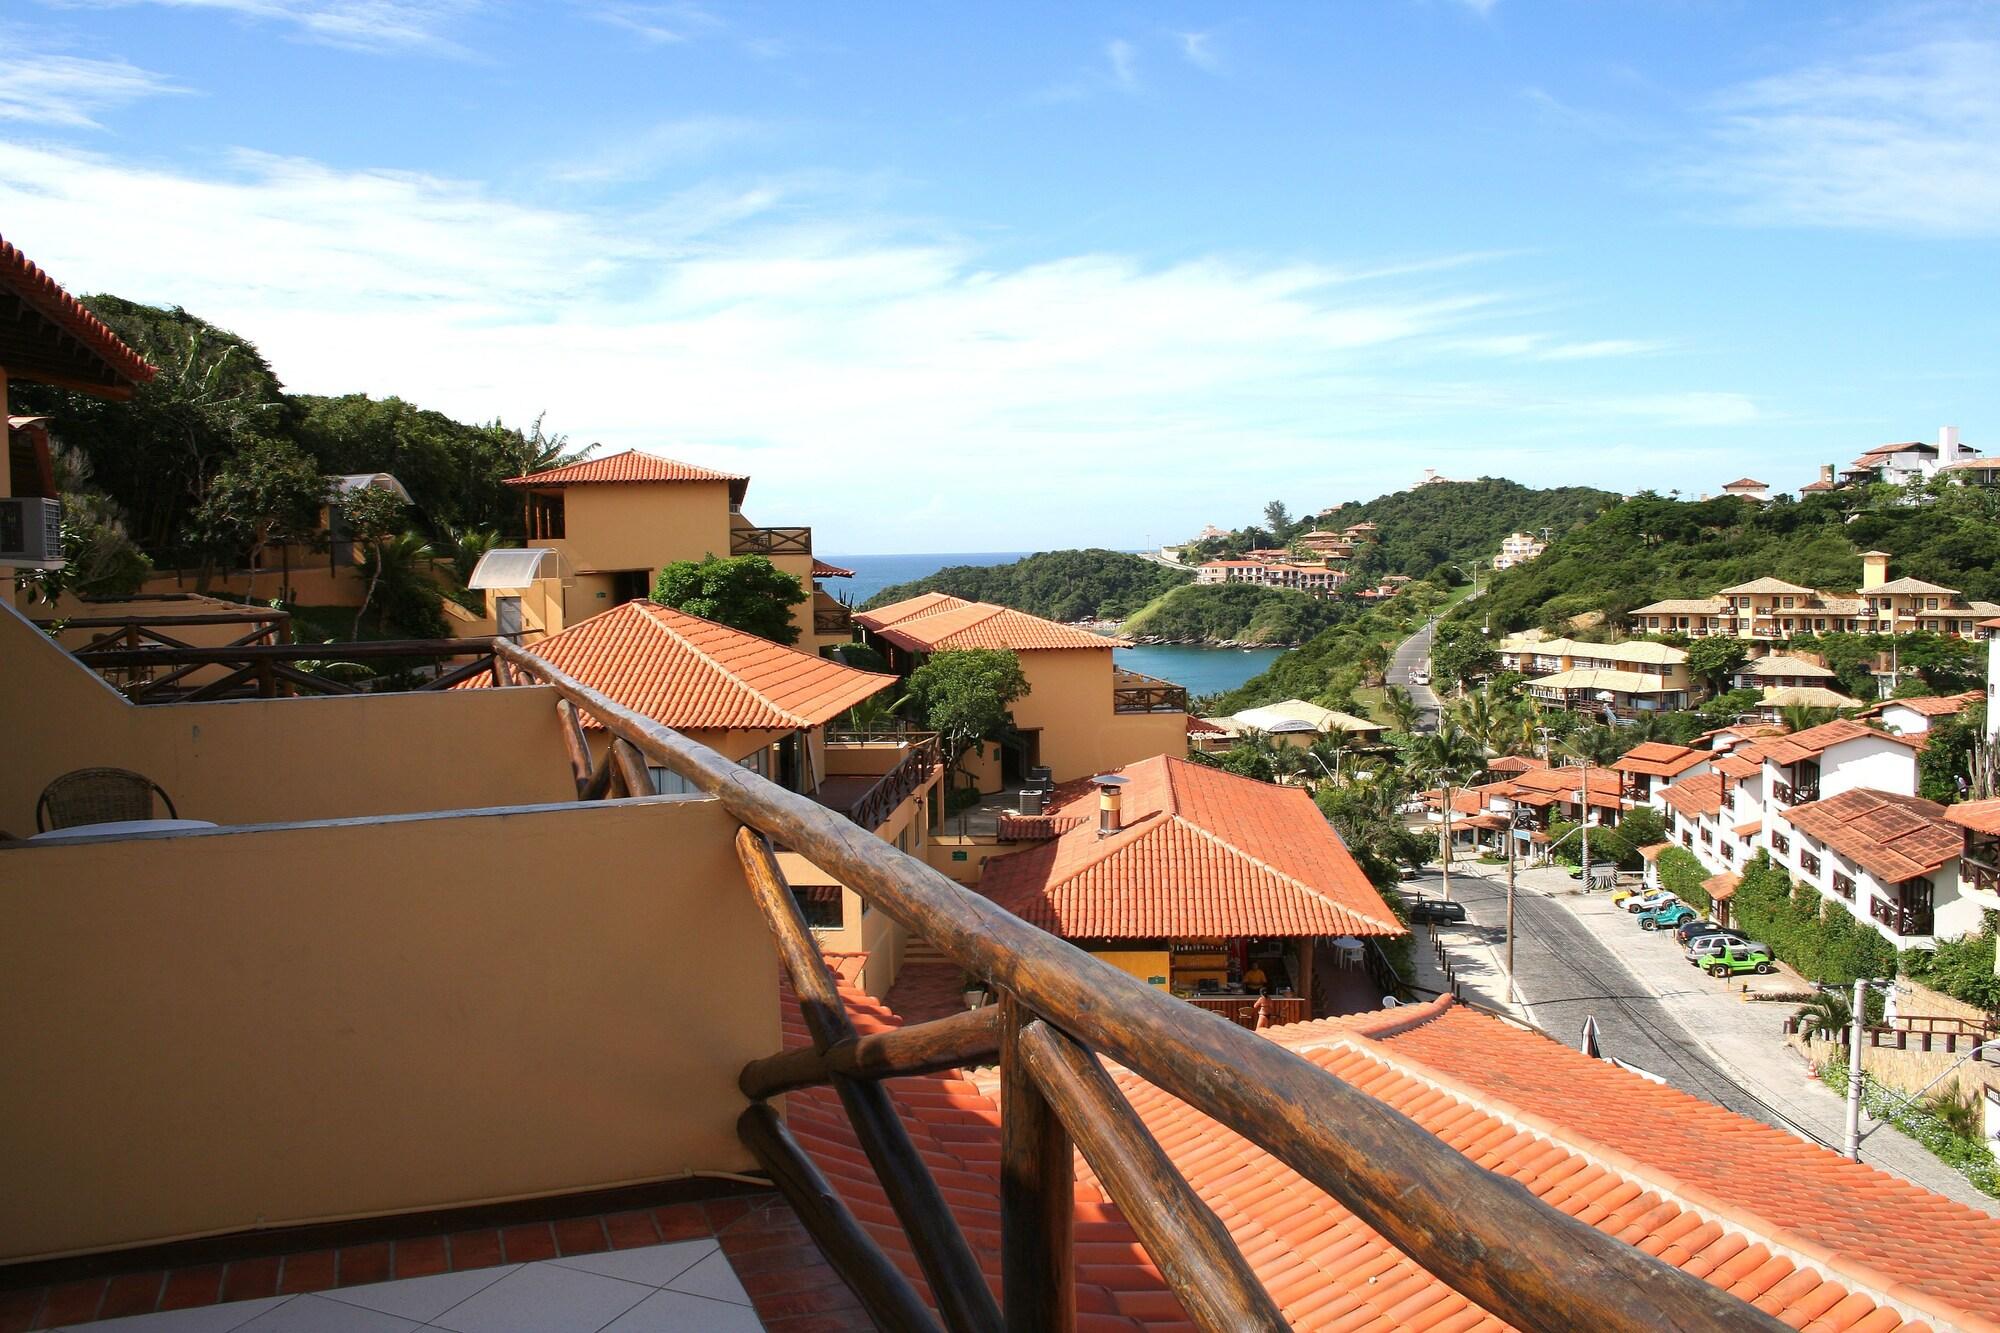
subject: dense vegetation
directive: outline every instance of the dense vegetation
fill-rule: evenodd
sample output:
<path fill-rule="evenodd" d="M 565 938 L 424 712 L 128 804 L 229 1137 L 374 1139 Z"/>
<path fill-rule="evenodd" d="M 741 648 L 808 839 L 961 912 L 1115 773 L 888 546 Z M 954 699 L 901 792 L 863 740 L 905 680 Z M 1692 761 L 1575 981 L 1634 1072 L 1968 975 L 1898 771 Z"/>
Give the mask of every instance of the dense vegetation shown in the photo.
<path fill-rule="evenodd" d="M 1743 869 L 1732 907 L 1735 924 L 1754 939 L 1767 943 L 1776 955 L 1811 981 L 1846 985 L 1861 977 L 1880 978 L 1896 974 L 1897 954 L 1885 938 L 1840 906 L 1827 903 L 1813 887 L 1795 887 L 1788 874 L 1760 851 Z"/>
<path fill-rule="evenodd" d="M 1241 584 L 1181 585 L 1152 602 L 1124 624 L 1123 632 L 1131 636 L 1153 636 L 1173 641 L 1192 641 L 1297 644 L 1338 623 L 1348 614 L 1339 602 L 1296 591 Z"/>
<path fill-rule="evenodd" d="M 414 538 L 389 559 L 411 564 L 449 555 L 468 532 L 519 532 L 519 502 L 502 484 L 504 478 L 570 458 L 561 439 L 493 423 L 468 425 L 395 398 L 292 396 L 251 341 L 178 308 L 158 308 L 100 294 L 84 303 L 160 371 L 124 403 L 27 382 L 11 387 L 14 411 L 52 416 L 66 513 L 74 517 L 86 575 L 62 581 L 76 591 L 112 593 L 133 589 L 153 564 L 242 568 L 253 549 L 275 540 L 317 537 L 297 530 L 301 508 L 317 516 L 318 494 L 302 505 L 290 478 L 359 472 L 393 472 L 413 497 L 397 524 Z M 409 588 L 397 570 L 384 567 L 378 579 L 398 595 Z"/>
<path fill-rule="evenodd" d="M 1297 697 L 1343 711 L 1355 711 L 1354 690 L 1380 684 L 1396 643 L 1420 623 L 1427 609 L 1440 603 L 1446 594 L 1429 583 L 1412 583 L 1396 598 L 1373 607 L 1346 596 L 1325 602 L 1328 613 L 1339 618 L 1305 643 L 1280 655 L 1265 671 L 1212 703 L 1213 712 L 1226 713 Z"/>
<path fill-rule="evenodd" d="M 1783 497 L 1766 506 L 1730 497 L 1688 503 L 1645 492 L 1568 533 L 1534 562 L 1498 574 L 1477 609 L 1498 632 L 1540 627 L 1555 630 L 1577 615 L 1597 612 L 1616 625 L 1634 608 L 1667 597 L 1706 597 L 1725 587 L 1766 575 L 1851 596 L 1861 580 L 1860 552 L 1877 548 L 1895 556 L 1891 576 L 1920 578 L 1959 589 L 1972 599 L 2000 600 L 2000 494 L 1947 482 L 1910 491 L 1882 485 L 1813 496 L 1801 501 Z"/>
<path fill-rule="evenodd" d="M 928 592 L 944 592 L 972 600 L 985 601 L 1065 622 L 1096 618 L 1123 619 L 1175 587 L 1188 583 L 1193 575 L 1122 552 L 1091 548 L 1038 553 L 1012 563 L 990 566 L 949 566 L 923 578 L 884 588 L 864 605 L 875 608 Z"/>
<path fill-rule="evenodd" d="M 1934 950 L 1909 949 L 1899 955 L 1899 965 L 1904 975 L 1939 992 L 1991 1012 L 2000 1011 L 2000 977 L 1995 976 L 1996 914 L 1990 912 L 1983 914 L 1981 931 L 1957 939 L 1940 941 Z"/>
<path fill-rule="evenodd" d="M 1203 558 L 1289 544 L 1300 534 L 1321 527 L 1334 531 L 1365 522 L 1376 524 L 1377 541 L 1350 564 L 1358 581 L 1371 581 L 1389 572 L 1448 582 L 1464 581 L 1466 575 L 1449 573 L 1450 564 L 1488 563 L 1508 533 L 1549 528 L 1552 535 L 1564 533 L 1620 500 L 1614 493 L 1583 487 L 1534 489 L 1506 479 L 1485 478 L 1470 482 L 1446 482 L 1388 494 L 1366 502 L 1346 504 L 1323 516 L 1294 518 L 1281 502 L 1267 505 L 1264 522 L 1195 545 L 1183 559 Z"/>
<path fill-rule="evenodd" d="M 766 557 L 757 554 L 721 558 L 711 554 L 699 561 L 688 560 L 669 563 L 657 575 L 651 594 L 651 601 L 786 645 L 795 645 L 801 631 L 791 617 L 791 609 L 807 598 L 800 579 L 777 569 Z"/>

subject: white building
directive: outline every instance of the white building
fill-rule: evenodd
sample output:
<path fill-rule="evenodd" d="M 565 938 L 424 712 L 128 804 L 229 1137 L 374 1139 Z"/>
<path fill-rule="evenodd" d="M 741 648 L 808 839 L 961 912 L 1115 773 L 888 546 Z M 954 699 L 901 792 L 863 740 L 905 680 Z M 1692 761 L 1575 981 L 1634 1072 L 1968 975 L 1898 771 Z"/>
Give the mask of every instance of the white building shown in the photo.
<path fill-rule="evenodd" d="M 1962 444 L 1957 426 L 1940 427 L 1936 444 L 1912 441 L 1880 446 L 1865 452 L 1840 472 L 1843 484 L 1852 485 L 1879 482 L 1902 485 L 1913 479 L 1933 477 L 1942 470 L 1978 459 L 1980 451 Z"/>
<path fill-rule="evenodd" d="M 1533 534 L 1514 532 L 1503 540 L 1500 552 L 1493 560 L 1493 569 L 1502 570 L 1528 562 L 1545 551 L 1548 544 Z"/>

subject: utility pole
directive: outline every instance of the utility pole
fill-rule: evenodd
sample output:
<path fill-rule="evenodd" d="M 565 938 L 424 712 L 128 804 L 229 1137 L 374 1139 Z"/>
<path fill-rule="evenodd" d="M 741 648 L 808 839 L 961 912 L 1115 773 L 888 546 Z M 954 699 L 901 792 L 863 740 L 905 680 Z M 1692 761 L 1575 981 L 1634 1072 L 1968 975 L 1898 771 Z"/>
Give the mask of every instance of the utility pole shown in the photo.
<path fill-rule="evenodd" d="M 1587 756 L 1579 756 L 1582 760 L 1580 797 L 1581 801 L 1581 851 L 1583 868 L 1582 877 L 1584 891 L 1588 893 L 1592 886 L 1592 866 L 1590 849 L 1589 760 Z"/>
<path fill-rule="evenodd" d="M 1450 868 L 1452 845 L 1451 822 L 1452 812 L 1451 787 L 1448 776 L 1441 775 L 1441 786 L 1443 810 L 1441 861 L 1442 885 L 1442 897 L 1448 901 L 1451 895 Z"/>
<path fill-rule="evenodd" d="M 1845 1112 L 1845 1157 L 1859 1161 L 1861 1111 L 1863 1080 L 1862 1062 L 1868 982 L 1858 977 L 1853 987 L 1847 1098 Z"/>
<path fill-rule="evenodd" d="M 1510 800 L 1509 805 L 1508 824 L 1505 834 L 1507 842 L 1505 961 L 1509 1003 L 1517 1002 L 1514 965 L 1516 861 L 1515 852 L 1515 830 L 1517 825 L 1518 805 Z"/>

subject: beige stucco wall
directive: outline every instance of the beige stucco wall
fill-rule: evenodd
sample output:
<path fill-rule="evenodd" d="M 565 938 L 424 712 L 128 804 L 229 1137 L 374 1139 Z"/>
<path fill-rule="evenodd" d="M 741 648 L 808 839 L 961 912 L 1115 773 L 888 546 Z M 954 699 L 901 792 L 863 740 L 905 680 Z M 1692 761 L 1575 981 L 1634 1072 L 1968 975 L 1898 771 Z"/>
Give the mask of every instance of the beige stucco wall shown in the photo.
<path fill-rule="evenodd" d="M 986 861 L 992 857 L 1024 850 L 1029 844 L 1019 843 L 1000 844 L 992 835 L 962 835 L 948 831 L 933 836 L 927 840 L 923 859 L 934 869 L 957 882 L 970 886 L 976 885 Z M 955 821 L 947 819 L 946 830 L 955 828 Z M 962 852 L 964 859 L 955 859 Z"/>
<path fill-rule="evenodd" d="M 605 1187 L 751 1165 L 732 1130 L 744 1102 L 733 1084 L 744 1062 L 779 1048 L 776 959 L 731 851 L 732 821 L 710 800 L 663 799 L 23 847 L 0 851 L 0 1045 L 9 1071 L 0 1101 L 0 1139 L 9 1145 L 8 1185 L 0 1205 L 0 1259 L 18 1259 L 215 1233 Z"/>
<path fill-rule="evenodd" d="M 282 599 L 298 605 L 359 607 L 367 590 L 367 580 L 352 566 L 329 569 L 324 553 L 308 554 L 313 563 L 295 564 L 287 573 L 273 564 L 252 574 L 246 571 L 214 571 L 204 590 L 213 595 L 253 596 L 258 600 Z M 194 570 L 169 570 L 153 574 L 141 583 L 140 592 L 147 594 L 196 592 L 198 579 Z"/>
<path fill-rule="evenodd" d="M 75 768 L 104 765 L 133 769 L 162 784 L 182 816 L 232 824 L 369 815 L 573 799 L 574 790 L 557 723 L 554 692 L 543 687 L 138 706 L 128 702 L 9 607 L 0 608 L 0 661 L 6 661 L 6 689 L 0 693 L 0 734 L 8 738 L 8 762 L 0 765 L 0 829 L 22 837 L 34 831 L 34 805 L 48 781 Z"/>
<path fill-rule="evenodd" d="M 702 558 L 705 554 L 728 555 L 731 521 L 726 482 L 655 484 L 592 484 L 564 488 L 565 538 L 530 544 L 551 546 L 563 554 L 571 569 L 579 572 L 658 568 L 671 561 Z M 572 622 L 590 613 L 573 611 Z"/>
<path fill-rule="evenodd" d="M 1186 748 L 1185 713 L 1120 714 L 1113 711 L 1113 652 L 1109 647 L 1026 651 L 1018 654 L 1031 691 L 1011 706 L 1016 725 L 1023 730 L 1040 728 L 1040 762 L 1051 769 L 1056 782 L 1085 777 L 1159 754 L 1183 755 Z"/>

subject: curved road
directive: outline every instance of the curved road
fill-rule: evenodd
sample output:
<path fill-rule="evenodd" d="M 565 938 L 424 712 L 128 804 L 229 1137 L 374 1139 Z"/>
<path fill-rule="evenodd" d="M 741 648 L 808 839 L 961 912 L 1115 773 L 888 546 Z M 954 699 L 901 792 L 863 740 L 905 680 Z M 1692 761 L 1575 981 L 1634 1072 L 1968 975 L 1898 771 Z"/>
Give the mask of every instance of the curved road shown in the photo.
<path fill-rule="evenodd" d="M 1434 728 L 1439 712 L 1439 701 L 1428 685 L 1411 683 L 1410 672 L 1419 667 L 1427 670 L 1435 622 L 1432 618 L 1426 621 L 1422 628 L 1397 646 L 1386 674 L 1387 683 L 1406 688 L 1419 709 L 1418 731 Z"/>

